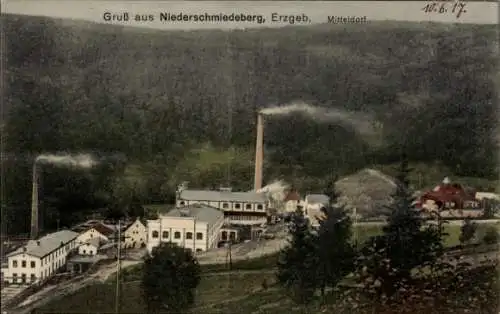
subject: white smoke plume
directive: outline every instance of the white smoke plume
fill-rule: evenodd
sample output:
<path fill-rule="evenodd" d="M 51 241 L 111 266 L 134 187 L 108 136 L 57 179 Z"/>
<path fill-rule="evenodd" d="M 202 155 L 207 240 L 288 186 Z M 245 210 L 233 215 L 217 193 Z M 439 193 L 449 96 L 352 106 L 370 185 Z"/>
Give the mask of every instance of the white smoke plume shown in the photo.
<path fill-rule="evenodd" d="M 269 184 L 258 190 L 257 189 L 257 193 L 264 193 L 273 200 L 282 202 L 286 197 L 285 192 L 287 190 L 288 186 L 285 182 L 281 180 L 277 180 Z"/>
<path fill-rule="evenodd" d="M 338 109 L 320 107 L 316 107 L 301 101 L 297 101 L 289 104 L 262 109 L 259 113 L 270 116 L 275 115 L 286 115 L 294 113 L 302 113 L 310 117 L 319 122 L 338 122 L 345 123 L 353 127 L 358 132 L 363 135 L 373 135 L 375 131 L 373 119 L 366 114 L 349 112 Z"/>
<path fill-rule="evenodd" d="M 36 162 L 54 164 L 52 165 L 69 166 L 85 168 L 89 168 L 95 165 L 97 162 L 92 156 L 88 154 L 70 155 L 62 155 L 44 154 L 40 155 L 36 158 Z"/>

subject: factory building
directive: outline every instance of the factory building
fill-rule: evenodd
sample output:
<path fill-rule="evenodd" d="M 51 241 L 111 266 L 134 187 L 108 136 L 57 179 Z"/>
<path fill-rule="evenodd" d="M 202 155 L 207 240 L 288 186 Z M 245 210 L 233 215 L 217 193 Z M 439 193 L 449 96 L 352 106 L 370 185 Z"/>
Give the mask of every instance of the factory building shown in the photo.
<path fill-rule="evenodd" d="M 234 192 L 230 189 L 210 190 L 200 190 L 180 189 L 177 194 L 176 205 L 179 207 L 195 204 L 204 204 L 221 210 L 224 214 L 226 224 L 247 225 L 253 225 L 262 224 L 267 221 L 269 203 L 267 198 L 264 193 L 248 192 Z"/>
<path fill-rule="evenodd" d="M 4 276 L 3 280 L 10 283 L 19 284 L 33 284 L 47 279 L 57 272 L 66 265 L 66 260 L 70 252 L 77 248 L 77 241 L 78 233 L 68 230 L 62 230 L 45 236 L 36 240 L 31 240 L 25 245 L 12 252 L 7 255 L 8 263 L 7 268 L 3 270 Z"/>
<path fill-rule="evenodd" d="M 188 204 L 181 207 L 174 209 L 166 214 L 161 214 L 157 220 L 148 220 L 147 225 L 147 232 L 148 236 L 147 247 L 149 253 L 162 242 L 171 242 L 195 252 L 205 251 L 217 247 L 220 230 L 224 223 L 224 216 L 223 212 L 213 207 L 198 203 Z"/>

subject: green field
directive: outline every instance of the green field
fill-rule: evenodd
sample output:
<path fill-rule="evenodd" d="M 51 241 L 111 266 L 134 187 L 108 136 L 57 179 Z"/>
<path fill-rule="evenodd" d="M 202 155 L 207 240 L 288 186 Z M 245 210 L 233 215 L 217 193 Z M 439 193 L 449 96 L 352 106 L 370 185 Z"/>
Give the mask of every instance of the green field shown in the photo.
<path fill-rule="evenodd" d="M 270 282 L 274 279 L 272 274 L 254 275 L 256 274 L 233 274 L 230 276 L 221 274 L 217 276 L 204 277 L 201 282 L 197 290 L 197 295 L 194 313 L 207 313 L 212 305 L 221 305 L 232 300 L 238 300 L 246 297 L 260 290 L 262 283 L 265 278 Z M 114 312 L 115 302 L 115 285 L 111 283 L 107 284 L 98 284 L 86 287 L 82 289 L 74 294 L 68 296 L 61 300 L 57 300 L 39 309 L 36 313 L 80 313 L 84 312 L 91 313 L 110 313 Z M 121 299 L 120 313 L 146 313 L 144 304 L 141 296 L 138 282 L 129 282 L 123 284 L 121 291 Z"/>

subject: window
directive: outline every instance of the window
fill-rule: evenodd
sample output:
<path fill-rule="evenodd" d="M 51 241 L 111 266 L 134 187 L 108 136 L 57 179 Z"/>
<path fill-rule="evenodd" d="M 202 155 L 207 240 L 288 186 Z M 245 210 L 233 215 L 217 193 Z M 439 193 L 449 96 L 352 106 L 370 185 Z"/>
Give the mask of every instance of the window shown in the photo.
<path fill-rule="evenodd" d="M 17 273 L 13 273 L 13 283 L 16 283 L 17 281 L 17 277 L 18 277 Z"/>
<path fill-rule="evenodd" d="M 13 267 L 16 268 L 18 267 L 18 261 L 17 260 L 13 260 Z"/>
<path fill-rule="evenodd" d="M 182 201 L 181 200 L 180 205 L 185 205 L 185 203 L 186 202 Z"/>
<path fill-rule="evenodd" d="M 196 235 L 196 239 L 198 240 L 202 240 L 203 238 L 203 233 L 199 232 L 197 232 Z"/>
<path fill-rule="evenodd" d="M 221 236 L 221 240 L 226 241 L 227 239 L 227 231 L 222 231 Z"/>
<path fill-rule="evenodd" d="M 36 265 L 35 261 L 31 261 L 30 264 L 31 268 L 35 268 L 36 266 Z"/>
<path fill-rule="evenodd" d="M 86 250 L 83 250 L 83 254 L 86 254 Z"/>
<path fill-rule="evenodd" d="M 195 250 L 197 251 L 195 252 L 202 252 L 203 250 L 199 248 Z"/>
<path fill-rule="evenodd" d="M 22 260 L 21 266 L 22 265 L 21 267 L 24 268 L 26 268 L 27 262 L 26 264 L 26 260 Z"/>
<path fill-rule="evenodd" d="M 240 203 L 236 203 L 235 205 L 234 203 L 234 208 L 236 209 L 240 209 L 241 208 L 241 204 Z"/>
<path fill-rule="evenodd" d="M 159 232 L 155 230 L 155 231 L 152 232 L 152 238 L 158 238 L 159 236 Z"/>
<path fill-rule="evenodd" d="M 175 240 L 176 239 L 180 239 L 181 235 L 181 233 L 179 232 L 175 232 L 174 235 Z"/>
<path fill-rule="evenodd" d="M 167 239 L 169 236 L 169 232 L 167 231 L 163 231 L 162 234 L 162 238 Z"/>
<path fill-rule="evenodd" d="M 260 210 L 264 209 L 263 208 L 263 205 L 259 204 L 258 206 L 257 204 L 257 209 Z"/>
<path fill-rule="evenodd" d="M 34 274 L 31 274 L 30 278 L 31 282 L 35 282 L 36 280 L 36 278 Z"/>
<path fill-rule="evenodd" d="M 222 206 L 225 210 L 226 209 L 229 207 L 229 204 L 227 203 L 223 203 Z"/>
<path fill-rule="evenodd" d="M 250 204 L 246 204 L 245 208 L 248 210 L 251 210 L 252 209 L 252 205 Z"/>
<path fill-rule="evenodd" d="M 22 283 L 26 283 L 26 274 L 24 273 L 22 273 L 21 278 Z"/>
<path fill-rule="evenodd" d="M 191 232 L 187 232 L 186 235 L 186 239 L 193 239 L 193 233 Z"/>
<path fill-rule="evenodd" d="M 231 233 L 230 231 L 230 240 L 234 240 L 232 241 L 236 240 L 236 232 L 232 231 Z"/>

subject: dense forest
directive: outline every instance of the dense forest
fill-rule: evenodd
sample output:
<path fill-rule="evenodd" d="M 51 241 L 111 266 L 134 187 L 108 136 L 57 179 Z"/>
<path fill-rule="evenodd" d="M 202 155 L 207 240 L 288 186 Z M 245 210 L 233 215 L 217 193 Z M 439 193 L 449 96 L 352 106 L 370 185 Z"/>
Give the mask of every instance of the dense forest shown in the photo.
<path fill-rule="evenodd" d="M 396 162 L 403 149 L 416 164 L 441 164 L 448 174 L 497 180 L 496 101 L 494 81 L 496 73 L 498 36 L 494 25 L 446 25 L 426 23 L 379 22 L 366 25 L 326 25 L 231 31 L 160 31 L 36 17 L 4 15 L 6 65 L 2 125 L 2 223 L 9 232 L 28 230 L 27 216 L 30 206 L 31 165 L 35 156 L 41 153 L 94 153 L 102 163 L 89 171 L 44 166 L 41 198 L 48 227 L 54 227 L 54 214 L 63 226 L 72 223 L 84 209 L 170 201 L 177 185 L 184 180 L 197 187 L 216 187 L 224 183 L 243 190 L 252 188 L 256 112 L 263 108 L 300 100 L 315 106 L 340 110 L 369 119 L 379 134 L 372 136 L 361 135 L 353 128 L 333 122 L 319 122 L 300 114 L 267 117 L 265 136 L 265 181 L 284 178 L 308 191 L 318 191 L 327 177 L 347 174 L 368 165 L 384 165 Z"/>

